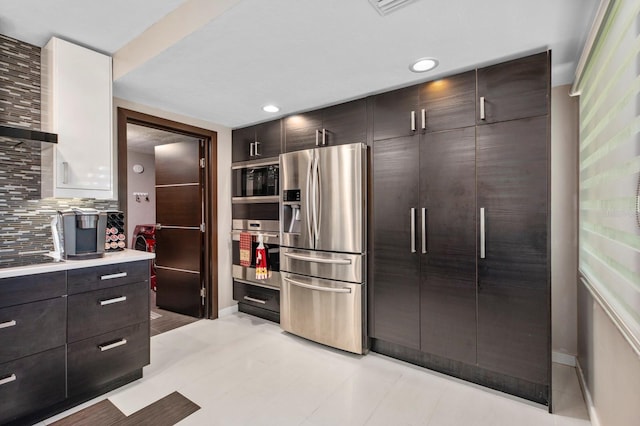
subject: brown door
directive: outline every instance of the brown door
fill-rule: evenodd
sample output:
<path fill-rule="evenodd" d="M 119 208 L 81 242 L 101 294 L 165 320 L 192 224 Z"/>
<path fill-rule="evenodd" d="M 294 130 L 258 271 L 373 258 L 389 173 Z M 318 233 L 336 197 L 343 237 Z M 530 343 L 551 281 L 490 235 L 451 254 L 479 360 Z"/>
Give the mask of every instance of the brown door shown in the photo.
<path fill-rule="evenodd" d="M 157 290 L 156 303 L 160 308 L 196 317 L 202 317 L 204 305 L 201 291 L 205 288 L 203 274 L 204 252 L 204 234 L 201 227 L 204 223 L 204 170 L 200 165 L 200 159 L 204 157 L 204 142 L 190 137 L 183 142 L 155 146 L 156 190 L 156 221 L 160 225 L 156 231 L 156 256 Z"/>

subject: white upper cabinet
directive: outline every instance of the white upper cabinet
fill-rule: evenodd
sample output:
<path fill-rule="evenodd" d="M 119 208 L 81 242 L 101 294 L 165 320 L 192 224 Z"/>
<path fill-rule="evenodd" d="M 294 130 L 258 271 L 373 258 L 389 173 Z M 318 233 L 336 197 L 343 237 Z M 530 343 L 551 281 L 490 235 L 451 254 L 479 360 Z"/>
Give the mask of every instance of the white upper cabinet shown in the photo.
<path fill-rule="evenodd" d="M 58 134 L 58 144 L 46 146 L 42 151 L 42 197 L 114 199 L 114 154 L 112 132 L 112 63 L 111 57 L 53 37 L 42 50 L 42 117 L 43 129 Z"/>

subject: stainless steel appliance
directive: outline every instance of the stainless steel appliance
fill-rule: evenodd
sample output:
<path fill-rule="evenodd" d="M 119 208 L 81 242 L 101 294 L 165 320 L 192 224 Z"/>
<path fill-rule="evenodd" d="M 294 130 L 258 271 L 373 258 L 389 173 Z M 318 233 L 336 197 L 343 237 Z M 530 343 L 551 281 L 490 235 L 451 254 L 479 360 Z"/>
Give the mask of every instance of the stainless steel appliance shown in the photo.
<path fill-rule="evenodd" d="M 60 227 L 59 231 L 62 238 L 62 257 L 66 259 L 69 258 L 94 258 L 104 256 L 107 218 L 106 213 L 94 209 L 80 208 L 73 208 L 71 209 L 58 212 L 58 223 Z"/>
<path fill-rule="evenodd" d="M 279 290 L 281 281 L 280 268 L 279 221 L 275 220 L 255 220 L 233 219 L 232 224 L 232 255 L 233 265 L 232 274 L 234 280 L 245 283 L 273 289 Z M 255 256 L 259 235 L 262 235 L 263 241 L 266 247 L 267 258 L 267 262 L 269 266 L 269 275 L 267 279 L 256 279 L 256 261 Z M 250 266 L 241 266 L 240 257 L 240 233 L 250 233 L 254 238 L 252 245 Z"/>
<path fill-rule="evenodd" d="M 273 158 L 256 161 L 251 161 L 240 163 L 235 163 L 232 167 L 232 202 L 273 202 L 278 203 L 279 177 L 279 169 L 278 158 Z"/>
<path fill-rule="evenodd" d="M 282 200 L 281 205 L 282 236 L 280 262 L 282 279 L 281 298 L 281 326 L 284 330 L 327 345 L 355 353 L 366 353 L 366 230 L 367 146 L 359 143 L 289 153 L 280 155 Z"/>

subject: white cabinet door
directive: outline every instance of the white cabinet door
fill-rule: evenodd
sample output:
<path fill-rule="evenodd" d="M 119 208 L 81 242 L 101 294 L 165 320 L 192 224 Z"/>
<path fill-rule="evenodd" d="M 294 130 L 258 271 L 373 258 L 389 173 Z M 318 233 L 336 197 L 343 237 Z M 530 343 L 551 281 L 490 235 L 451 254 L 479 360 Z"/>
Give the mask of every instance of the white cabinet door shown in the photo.
<path fill-rule="evenodd" d="M 43 93 L 43 124 L 47 130 L 58 133 L 58 144 L 43 153 L 42 195 L 57 197 L 83 197 L 109 199 L 114 198 L 113 183 L 112 96 L 112 72 L 111 57 L 93 51 L 53 37 L 42 51 Z"/>

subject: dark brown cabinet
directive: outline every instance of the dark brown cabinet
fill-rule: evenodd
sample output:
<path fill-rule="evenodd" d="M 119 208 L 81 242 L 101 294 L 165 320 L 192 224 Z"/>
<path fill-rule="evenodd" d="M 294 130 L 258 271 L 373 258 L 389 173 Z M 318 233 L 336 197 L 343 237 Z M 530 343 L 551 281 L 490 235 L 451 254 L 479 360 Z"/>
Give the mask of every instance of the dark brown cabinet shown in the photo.
<path fill-rule="evenodd" d="M 475 70 L 450 77 L 381 94 L 373 97 L 374 112 L 373 127 L 373 139 L 377 140 L 410 135 L 417 133 L 434 132 L 471 126 L 475 124 L 475 113 L 476 83 Z"/>
<path fill-rule="evenodd" d="M 373 197 L 373 219 L 372 236 L 375 247 L 372 262 L 372 274 L 369 278 L 373 304 L 371 311 L 372 317 L 370 335 L 375 338 L 394 343 L 405 347 L 420 349 L 420 267 L 415 228 L 419 206 L 420 149 L 419 145 L 420 137 L 416 135 L 374 142 L 372 158 L 374 192 Z"/>
<path fill-rule="evenodd" d="M 237 162 L 276 157 L 281 153 L 281 137 L 282 133 L 281 128 L 281 120 L 275 120 L 235 130 L 232 131 L 232 162 Z"/>
<path fill-rule="evenodd" d="M 477 116 L 477 124 L 484 124 L 545 115 L 549 114 L 550 72 L 550 52 L 543 52 L 538 54 L 483 68 L 477 70 L 478 101 Z"/>
<path fill-rule="evenodd" d="M 544 116 L 478 127 L 477 148 L 478 209 L 481 214 L 479 226 L 480 231 L 478 261 L 478 366 L 538 384 L 548 384 L 550 311 L 548 252 L 548 154 L 547 150 L 548 118 Z"/>
<path fill-rule="evenodd" d="M 345 103 L 322 109 L 290 116 L 284 119 L 285 145 L 285 152 L 294 151 L 322 146 L 329 146 L 361 142 L 366 142 L 367 130 L 366 99 L 362 99 Z"/>

